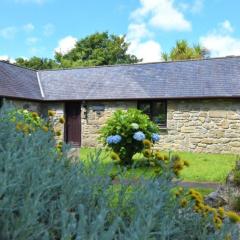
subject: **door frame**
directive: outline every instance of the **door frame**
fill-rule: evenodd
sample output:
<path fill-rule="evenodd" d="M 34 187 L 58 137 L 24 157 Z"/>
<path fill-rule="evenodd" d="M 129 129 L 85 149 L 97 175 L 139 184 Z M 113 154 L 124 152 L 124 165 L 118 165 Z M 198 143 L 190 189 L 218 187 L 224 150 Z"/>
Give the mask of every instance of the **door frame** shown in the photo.
<path fill-rule="evenodd" d="M 64 114 L 65 118 L 64 131 L 64 142 L 67 143 L 68 139 L 67 140 L 68 136 L 68 127 L 67 129 L 68 122 L 67 109 L 67 105 L 73 103 L 78 103 L 80 108 L 79 124 L 80 126 L 79 125 L 80 131 L 80 137 L 79 141 L 81 142 L 75 144 L 71 143 L 73 145 L 71 146 L 77 147 L 81 147 L 82 139 L 82 116 L 81 118 L 82 112 L 81 114 L 82 110 L 82 101 L 66 101 L 68 102 L 64 102 Z"/>

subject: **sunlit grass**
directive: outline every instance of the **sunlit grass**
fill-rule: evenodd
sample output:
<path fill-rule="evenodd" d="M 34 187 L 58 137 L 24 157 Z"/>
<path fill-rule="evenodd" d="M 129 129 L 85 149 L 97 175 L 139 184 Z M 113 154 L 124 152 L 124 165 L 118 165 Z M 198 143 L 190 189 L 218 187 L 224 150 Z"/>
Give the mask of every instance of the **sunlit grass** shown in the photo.
<path fill-rule="evenodd" d="M 236 155 L 230 154 L 214 154 L 198 153 L 182 152 L 177 153 L 180 155 L 182 159 L 186 160 L 190 163 L 189 167 L 184 169 L 181 173 L 181 177 L 184 181 L 203 182 L 224 182 L 227 175 L 231 170 L 234 166 L 236 161 Z M 130 178 L 148 177 L 153 176 L 156 168 L 152 167 L 143 167 L 139 168 L 131 169 L 126 170 L 125 174 L 126 178 Z M 83 148 L 80 151 L 80 159 L 83 161 L 87 161 L 88 157 L 87 158 L 88 154 L 94 154 L 97 149 Z M 108 165 L 111 165 L 112 161 L 109 156 L 108 152 L 102 150 L 100 158 L 102 162 L 102 166 L 105 167 Z M 119 166 L 114 164 L 113 169 L 113 174 L 116 174 L 119 170 Z"/>

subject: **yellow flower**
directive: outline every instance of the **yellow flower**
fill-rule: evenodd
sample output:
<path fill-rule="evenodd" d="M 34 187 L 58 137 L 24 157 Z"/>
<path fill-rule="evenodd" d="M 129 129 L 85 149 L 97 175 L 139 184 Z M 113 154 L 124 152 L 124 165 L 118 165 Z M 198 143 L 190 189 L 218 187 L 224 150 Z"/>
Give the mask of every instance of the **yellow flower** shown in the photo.
<path fill-rule="evenodd" d="M 61 136 L 61 131 L 59 130 L 55 132 L 56 136 Z"/>
<path fill-rule="evenodd" d="M 181 207 L 183 207 L 183 208 L 187 206 L 187 202 L 188 203 L 186 199 L 184 199 L 186 198 L 182 199 L 180 203 Z"/>
<path fill-rule="evenodd" d="M 49 117 L 53 117 L 55 114 L 55 112 L 51 110 L 48 110 L 48 115 Z"/>
<path fill-rule="evenodd" d="M 152 145 L 151 141 L 147 139 L 146 138 L 143 142 L 145 149 L 151 149 Z"/>
<path fill-rule="evenodd" d="M 184 187 L 179 187 L 179 192 L 182 193 L 184 189 L 182 188 Z"/>
<path fill-rule="evenodd" d="M 42 129 L 43 131 L 48 132 L 49 129 L 47 128 L 49 127 L 43 126 Z"/>
<path fill-rule="evenodd" d="M 222 227 L 222 221 L 219 217 L 215 215 L 213 218 L 213 221 L 216 228 L 219 229 Z"/>
<path fill-rule="evenodd" d="M 146 149 L 143 151 L 143 155 L 147 158 L 151 157 L 151 150 L 150 149 Z"/>
<path fill-rule="evenodd" d="M 225 212 L 224 208 L 220 207 L 219 206 L 218 211 L 219 215 L 222 217 L 224 217 Z"/>
<path fill-rule="evenodd" d="M 112 160 L 119 161 L 120 160 L 119 156 L 116 152 L 112 152 L 110 156 Z"/>
<path fill-rule="evenodd" d="M 155 158 L 156 156 L 157 160 L 163 161 L 164 159 L 160 152 L 159 151 L 155 153 Z"/>
<path fill-rule="evenodd" d="M 163 159 L 164 161 L 168 161 L 169 159 L 170 158 L 166 155 L 164 155 Z"/>
<path fill-rule="evenodd" d="M 38 113 L 34 112 L 32 112 L 32 117 L 34 118 L 38 118 Z"/>
<path fill-rule="evenodd" d="M 183 161 L 179 160 L 177 160 L 176 162 L 175 160 L 173 167 L 174 169 L 179 171 L 183 169 L 184 165 Z"/>
<path fill-rule="evenodd" d="M 183 161 L 184 166 L 189 167 L 189 165 L 190 165 L 188 161 L 184 160 Z"/>
<path fill-rule="evenodd" d="M 234 223 L 236 223 L 240 222 L 240 216 L 236 213 L 232 211 L 228 211 L 227 213 L 226 211 L 226 214 L 230 220 L 231 221 Z"/>
<path fill-rule="evenodd" d="M 25 134 L 29 134 L 30 129 L 29 129 L 28 125 L 24 125 L 22 129 Z"/>
<path fill-rule="evenodd" d="M 16 126 L 16 130 L 22 130 L 23 124 L 21 123 L 17 123 Z"/>
<path fill-rule="evenodd" d="M 60 123 L 63 124 L 65 123 L 65 120 L 62 116 L 59 120 Z"/>
<path fill-rule="evenodd" d="M 225 240 L 232 240 L 232 237 L 229 233 L 225 238 Z"/>

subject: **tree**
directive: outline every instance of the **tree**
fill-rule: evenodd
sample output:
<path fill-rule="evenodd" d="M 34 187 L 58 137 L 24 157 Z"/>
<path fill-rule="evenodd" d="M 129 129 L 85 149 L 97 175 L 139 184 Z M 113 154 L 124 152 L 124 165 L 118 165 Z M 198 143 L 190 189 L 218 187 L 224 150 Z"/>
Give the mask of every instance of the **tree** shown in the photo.
<path fill-rule="evenodd" d="M 130 64 L 142 61 L 135 56 L 127 53 L 130 43 L 126 42 L 125 38 L 124 36 L 110 35 L 107 31 L 102 33 L 96 33 L 79 40 L 74 48 L 70 52 L 63 54 L 56 52 L 54 59 L 40 58 L 35 56 L 29 59 L 17 58 L 15 63 L 21 66 L 36 69 L 46 69 L 67 68 L 83 66 L 98 66 L 103 65 L 126 64 Z"/>
<path fill-rule="evenodd" d="M 16 59 L 16 63 L 17 65 L 25 67 L 30 68 L 37 70 L 48 69 L 54 69 L 59 67 L 55 60 L 50 59 L 46 58 L 40 58 L 35 56 L 29 59 L 18 58 Z"/>
<path fill-rule="evenodd" d="M 200 59 L 207 58 L 209 55 L 209 51 L 198 44 L 191 47 L 187 41 L 185 40 L 180 40 L 176 42 L 176 46 L 172 48 L 172 49 L 168 55 L 168 53 L 164 53 L 162 54 L 162 58 L 166 61 L 172 61 L 190 59 Z"/>
<path fill-rule="evenodd" d="M 128 48 L 130 44 L 125 41 L 125 36 L 109 35 L 109 33 L 107 32 L 100 33 L 96 33 L 79 40 L 76 44 L 75 48 L 74 48 L 68 53 L 64 55 L 60 53 L 56 53 L 55 58 L 57 62 L 63 67 L 90 66 L 110 65 L 119 64 L 127 64 L 136 63 L 142 61 L 135 56 L 127 53 Z"/>

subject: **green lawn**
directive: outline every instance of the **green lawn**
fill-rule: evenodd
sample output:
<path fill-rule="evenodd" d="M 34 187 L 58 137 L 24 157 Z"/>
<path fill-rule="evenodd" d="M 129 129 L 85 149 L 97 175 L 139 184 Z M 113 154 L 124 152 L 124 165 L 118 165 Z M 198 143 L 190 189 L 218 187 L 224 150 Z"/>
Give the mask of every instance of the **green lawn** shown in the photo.
<path fill-rule="evenodd" d="M 190 163 L 189 167 L 184 169 L 181 174 L 182 179 L 186 181 L 203 182 L 224 182 L 226 177 L 230 170 L 234 167 L 236 159 L 236 155 L 226 154 L 209 154 L 199 153 L 179 152 L 178 154 L 184 159 Z M 126 177 L 132 177 L 137 178 L 141 176 L 147 177 L 153 175 L 155 168 L 138 168 L 136 169 L 131 169 L 126 172 Z M 93 153 L 95 149 L 83 148 L 80 151 L 80 159 L 86 161 L 88 154 Z M 102 163 L 105 168 L 110 162 L 111 164 L 111 160 L 106 152 L 102 151 L 101 158 Z M 113 171 L 117 172 L 117 165 Z"/>

